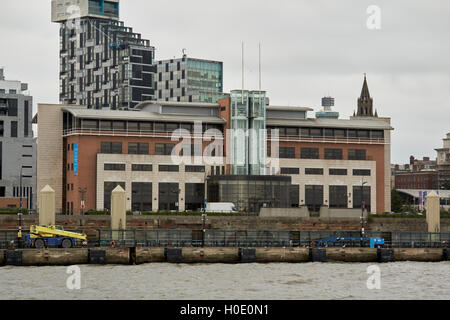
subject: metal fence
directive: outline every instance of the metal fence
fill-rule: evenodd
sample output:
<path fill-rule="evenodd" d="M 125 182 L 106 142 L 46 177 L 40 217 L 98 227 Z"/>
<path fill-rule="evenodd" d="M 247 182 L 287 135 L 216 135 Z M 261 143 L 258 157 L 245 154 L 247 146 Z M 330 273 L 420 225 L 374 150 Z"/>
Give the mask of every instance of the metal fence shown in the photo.
<path fill-rule="evenodd" d="M 336 247 L 370 247 L 370 238 L 382 238 L 386 241 L 384 247 L 393 248 L 440 248 L 447 247 L 450 242 L 450 233 L 402 232 L 366 232 L 362 240 L 360 231 L 281 231 L 259 230 L 206 230 L 203 234 L 203 230 L 129 230 L 125 231 L 105 230 L 98 230 L 99 234 L 97 244 L 99 246 L 110 246 L 113 240 L 116 246 L 135 247 L 164 247 L 168 246 L 183 247 L 195 247 L 199 246 L 212 247 L 307 247 L 311 246 Z"/>
<path fill-rule="evenodd" d="M 370 247 L 370 238 L 382 238 L 386 241 L 384 247 L 395 248 L 439 248 L 448 247 L 450 240 L 450 233 L 404 232 L 366 232 L 362 241 L 360 231 L 295 231 L 263 230 L 208 230 L 204 232 L 200 230 L 105 230 L 98 229 L 97 239 L 91 239 L 89 246 L 109 246 L 114 245 L 120 247 L 198 247 L 202 246 L 209 247 L 306 247 L 310 246 L 325 247 Z M 17 230 L 0 230 L 0 249 L 7 249 L 11 242 L 17 247 Z M 68 230 L 75 232 L 80 232 L 80 230 Z"/>

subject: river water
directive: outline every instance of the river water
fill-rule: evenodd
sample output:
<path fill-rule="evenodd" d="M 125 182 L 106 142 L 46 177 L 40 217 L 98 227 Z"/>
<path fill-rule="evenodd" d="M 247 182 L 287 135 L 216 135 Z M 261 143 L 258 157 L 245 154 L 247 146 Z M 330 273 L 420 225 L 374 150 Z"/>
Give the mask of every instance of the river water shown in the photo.
<path fill-rule="evenodd" d="M 179 265 L 162 263 L 133 266 L 80 266 L 81 290 L 68 290 L 66 283 L 69 276 L 66 267 L 0 267 L 0 300 L 19 299 L 71 299 L 89 300 L 93 299 L 148 300 L 231 300 L 328 299 L 450 299 L 450 262 L 430 263 L 405 262 L 401 263 L 376 264 L 380 269 L 381 289 L 367 289 L 368 274 L 366 269 L 372 264 L 330 263 L 276 264 L 241 264 L 231 265 L 219 264 Z"/>

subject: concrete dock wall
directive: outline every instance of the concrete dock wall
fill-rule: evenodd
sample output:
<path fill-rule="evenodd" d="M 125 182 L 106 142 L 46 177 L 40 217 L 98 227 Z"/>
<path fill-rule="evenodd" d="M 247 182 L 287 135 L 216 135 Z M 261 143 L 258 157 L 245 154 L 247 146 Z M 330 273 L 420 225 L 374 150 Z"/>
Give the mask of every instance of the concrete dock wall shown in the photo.
<path fill-rule="evenodd" d="M 395 261 L 406 261 L 427 262 L 436 262 L 444 260 L 444 256 L 443 249 L 434 249 L 412 248 L 405 249 L 394 249 L 394 257 Z"/>
<path fill-rule="evenodd" d="M 365 248 L 326 248 L 326 261 L 329 262 L 377 262 L 377 249 Z"/>
<path fill-rule="evenodd" d="M 235 263 L 239 262 L 238 257 L 238 248 L 182 248 L 182 262 L 185 263 Z"/>
<path fill-rule="evenodd" d="M 434 262 L 445 261 L 449 258 L 444 249 L 422 249 L 418 248 L 398 249 L 345 248 L 322 248 L 318 249 L 300 248 L 258 248 L 254 249 L 248 248 L 244 249 L 236 248 L 164 248 L 111 248 L 81 249 L 28 249 L 12 251 L 0 250 L 0 267 L 6 264 L 21 266 L 61 266 L 91 264 L 107 264 L 122 265 L 169 262 L 178 263 L 242 263 L 246 262 L 255 263 L 302 263 L 314 261 L 319 262 L 334 262 L 367 263 L 413 261 L 422 262 Z M 101 263 L 91 257 L 93 253 L 92 249 L 97 254 L 101 253 Z M 9 264 L 5 259 L 7 252 L 9 257 Z"/>
<path fill-rule="evenodd" d="M 288 263 L 307 262 L 310 260 L 309 253 L 309 248 L 256 248 L 256 262 L 261 263 L 268 263 L 272 262 L 277 263 Z"/>
<path fill-rule="evenodd" d="M 30 249 L 28 250 L 20 250 L 22 253 L 22 266 L 60 266 L 69 265 L 88 264 L 88 249 Z"/>
<path fill-rule="evenodd" d="M 136 257 L 135 262 L 136 264 L 155 263 L 165 262 L 166 261 L 164 252 L 165 248 L 154 247 L 150 247 L 148 248 L 136 248 Z"/>

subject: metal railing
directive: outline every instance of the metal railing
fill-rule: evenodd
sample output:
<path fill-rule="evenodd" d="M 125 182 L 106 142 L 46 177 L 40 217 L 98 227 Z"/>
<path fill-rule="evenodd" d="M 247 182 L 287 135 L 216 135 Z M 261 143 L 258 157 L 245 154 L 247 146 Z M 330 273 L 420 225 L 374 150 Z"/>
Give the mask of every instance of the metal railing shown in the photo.
<path fill-rule="evenodd" d="M 200 230 L 129 230 L 125 231 L 105 230 L 98 230 L 99 235 L 97 243 L 98 246 L 109 246 L 113 240 L 116 246 L 137 247 L 164 247 L 168 246 L 181 247 L 194 247 L 198 246 L 211 247 L 308 247 L 312 246 L 325 247 L 370 247 L 370 238 L 383 238 L 385 242 L 384 247 L 393 248 L 446 248 L 450 242 L 450 233 L 402 232 L 366 232 L 362 238 L 360 231 L 307 231 L 251 230 L 208 230 L 204 232 Z M 336 237 L 335 241 L 329 240 Z M 345 240 L 347 239 L 358 239 L 356 240 Z"/>
<path fill-rule="evenodd" d="M 309 247 L 313 246 L 320 247 L 370 247 L 370 238 L 383 238 L 385 242 L 384 247 L 391 248 L 446 248 L 450 243 L 450 233 L 404 232 L 377 232 L 369 231 L 364 234 L 363 241 L 359 231 L 291 231 L 269 230 L 204 230 L 163 230 L 159 229 L 143 230 L 120 230 L 98 229 L 97 237 L 90 238 L 89 246 L 146 247 L 277 247 Z M 17 230 L 0 230 L 0 249 L 7 249 L 13 243 L 17 249 Z M 67 230 L 80 233 L 80 230 Z"/>

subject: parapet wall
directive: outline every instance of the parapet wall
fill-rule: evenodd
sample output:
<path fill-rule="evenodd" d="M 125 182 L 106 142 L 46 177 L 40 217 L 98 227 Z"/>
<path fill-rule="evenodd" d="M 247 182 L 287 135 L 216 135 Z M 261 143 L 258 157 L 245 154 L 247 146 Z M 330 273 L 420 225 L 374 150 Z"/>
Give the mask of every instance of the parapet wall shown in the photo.
<path fill-rule="evenodd" d="M 355 231 L 360 230 L 360 219 L 302 218 L 274 217 L 218 217 L 208 216 L 206 222 L 206 228 L 221 230 L 278 230 L 303 231 L 314 230 Z M 202 216 L 127 216 L 127 229 L 179 229 L 202 230 Z M 408 218 L 404 219 L 394 218 L 371 218 L 366 226 L 366 231 L 427 232 L 427 225 L 425 219 Z M 110 216 L 56 216 L 56 224 L 68 229 L 82 230 L 88 234 L 96 234 L 96 229 L 110 229 Z M 0 230 L 17 230 L 17 215 L 0 215 Z M 23 227 L 25 231 L 30 225 L 39 223 L 37 215 L 23 216 Z M 450 219 L 441 219 L 441 232 L 450 232 Z"/>

